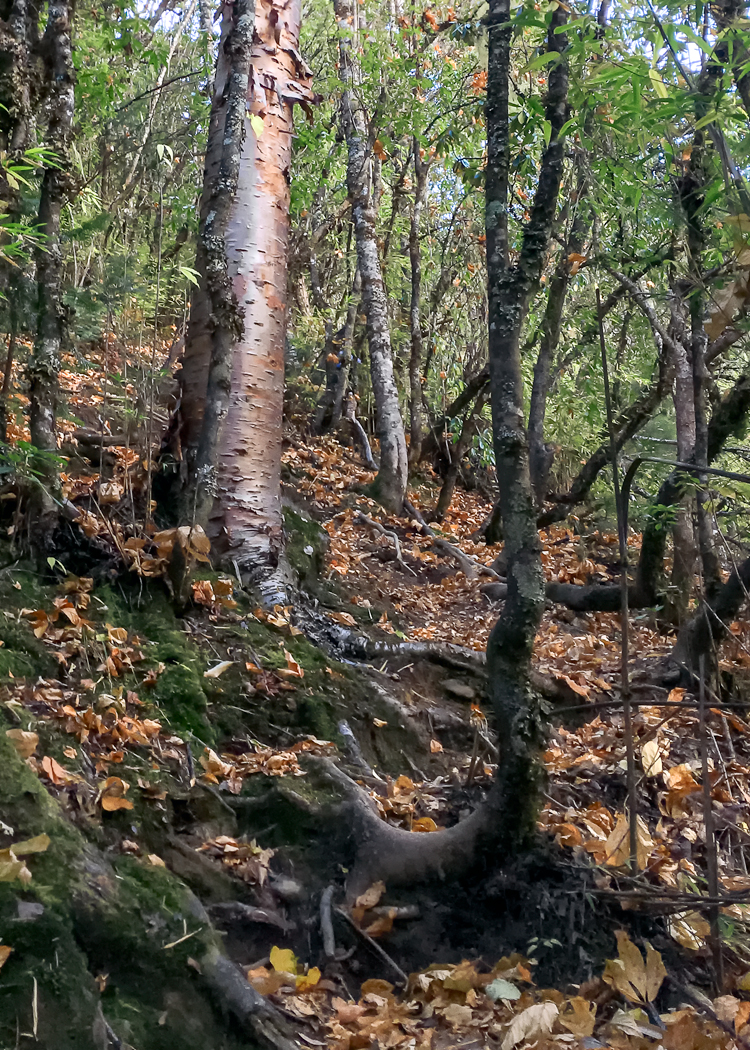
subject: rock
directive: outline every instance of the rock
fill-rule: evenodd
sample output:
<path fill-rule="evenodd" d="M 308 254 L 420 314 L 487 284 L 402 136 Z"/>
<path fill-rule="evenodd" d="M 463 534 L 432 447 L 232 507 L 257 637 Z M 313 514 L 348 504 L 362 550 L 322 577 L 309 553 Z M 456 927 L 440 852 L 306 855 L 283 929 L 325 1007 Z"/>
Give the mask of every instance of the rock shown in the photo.
<path fill-rule="evenodd" d="M 284 876 L 280 876 L 272 881 L 271 886 L 272 891 L 280 898 L 288 903 L 293 903 L 304 899 L 306 895 L 305 890 L 301 883 L 290 877 Z"/>
<path fill-rule="evenodd" d="M 459 699 L 468 701 L 472 701 L 476 699 L 476 691 L 469 685 L 460 681 L 451 679 L 447 679 L 442 684 L 444 691 L 450 695 Z"/>

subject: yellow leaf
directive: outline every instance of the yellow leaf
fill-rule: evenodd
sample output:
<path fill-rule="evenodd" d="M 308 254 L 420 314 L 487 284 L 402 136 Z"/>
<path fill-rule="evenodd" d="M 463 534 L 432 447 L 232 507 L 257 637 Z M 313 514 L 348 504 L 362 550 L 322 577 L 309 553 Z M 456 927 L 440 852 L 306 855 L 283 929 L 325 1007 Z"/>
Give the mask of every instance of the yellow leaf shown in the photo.
<path fill-rule="evenodd" d="M 0 945 L 0 970 L 7 960 L 13 950 L 11 947 L 4 945 Z"/>
<path fill-rule="evenodd" d="M 630 1002 L 636 1003 L 653 1002 L 666 975 L 666 971 L 660 954 L 647 945 L 645 964 L 639 949 L 630 939 L 626 931 L 616 931 L 619 958 L 612 960 L 607 960 L 603 976 L 604 981 L 614 987 Z"/>
<path fill-rule="evenodd" d="M 298 991 L 306 991 L 316 986 L 321 978 L 321 970 L 317 967 L 311 967 L 306 975 L 298 975 L 296 978 L 296 987 Z"/>
<path fill-rule="evenodd" d="M 378 728 L 384 727 L 388 725 L 387 721 L 377 718 L 373 718 L 373 724 Z"/>
<path fill-rule="evenodd" d="M 272 966 L 275 971 L 296 975 L 297 971 L 297 961 L 296 957 L 291 949 L 281 949 L 275 946 L 271 949 L 270 956 L 270 961 Z"/>
<path fill-rule="evenodd" d="M 736 984 L 737 989 L 744 991 L 750 991 L 750 971 L 749 971 L 739 979 Z"/>
<path fill-rule="evenodd" d="M 31 877 L 30 873 L 24 862 L 18 859 L 10 848 L 0 850 L 0 882 L 11 882 L 17 880 L 24 882 L 28 882 Z"/>
<path fill-rule="evenodd" d="M 12 845 L 11 849 L 16 856 L 22 856 L 35 853 L 45 852 L 48 848 L 50 844 L 50 837 L 46 834 L 40 834 L 30 839 Z"/>
<path fill-rule="evenodd" d="M 262 118 L 256 114 L 251 114 L 249 119 L 252 128 L 258 140 L 262 135 L 264 130 L 264 123 Z"/>
<path fill-rule="evenodd" d="M 11 742 L 21 758 L 29 758 L 35 751 L 39 741 L 38 734 L 32 732 L 19 729 L 6 730 L 6 736 Z"/>
<path fill-rule="evenodd" d="M 282 676 L 304 678 L 304 670 L 288 651 L 284 647 L 283 651 L 288 666 L 284 669 L 280 669 L 277 673 Z"/>

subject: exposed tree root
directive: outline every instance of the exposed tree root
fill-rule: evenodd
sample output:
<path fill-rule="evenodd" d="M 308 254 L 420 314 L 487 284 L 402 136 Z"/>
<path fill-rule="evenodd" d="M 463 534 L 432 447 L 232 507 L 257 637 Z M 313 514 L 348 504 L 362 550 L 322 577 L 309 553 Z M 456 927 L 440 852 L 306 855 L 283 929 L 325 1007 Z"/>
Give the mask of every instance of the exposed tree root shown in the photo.
<path fill-rule="evenodd" d="M 403 570 L 414 576 L 418 575 L 403 560 L 399 538 L 395 531 L 385 529 L 382 524 L 364 514 L 360 511 L 355 515 L 354 522 L 361 522 L 381 535 L 391 540 L 394 544 L 396 561 Z"/>
<path fill-rule="evenodd" d="M 254 989 L 236 965 L 214 948 L 205 953 L 201 959 L 201 967 L 204 978 L 216 998 L 240 1023 L 257 1043 L 267 1050 L 298 1050 L 299 1044 L 293 1031 L 281 1014 L 261 995 Z"/>
<path fill-rule="evenodd" d="M 474 578 L 478 575 L 485 575 L 497 580 L 501 578 L 493 568 L 485 565 L 466 554 L 458 547 L 446 540 L 436 535 L 435 531 L 427 525 L 423 517 L 411 503 L 404 501 L 404 509 L 419 529 L 421 533 L 431 539 L 433 547 L 442 552 L 457 562 L 460 568 L 469 579 Z"/>

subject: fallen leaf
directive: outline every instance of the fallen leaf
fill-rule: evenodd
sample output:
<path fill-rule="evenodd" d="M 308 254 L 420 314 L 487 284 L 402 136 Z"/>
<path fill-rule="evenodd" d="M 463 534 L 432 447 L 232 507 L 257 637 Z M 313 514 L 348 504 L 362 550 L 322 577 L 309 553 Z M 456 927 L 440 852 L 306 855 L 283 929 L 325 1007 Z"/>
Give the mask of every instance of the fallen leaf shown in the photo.
<path fill-rule="evenodd" d="M 617 989 L 629 1002 L 642 1004 L 654 1000 L 666 975 L 666 971 L 660 954 L 647 945 L 645 963 L 638 947 L 632 942 L 625 931 L 616 931 L 618 947 L 618 958 L 614 960 L 607 960 L 603 976 L 604 981 Z"/>
<path fill-rule="evenodd" d="M 5 945 L 0 945 L 0 969 L 4 966 L 13 950 L 14 949 L 10 947 Z"/>
<path fill-rule="evenodd" d="M 22 842 L 13 844 L 10 848 L 16 856 L 23 856 L 31 854 L 45 852 L 49 847 L 51 840 L 47 834 L 41 834 Z"/>
<path fill-rule="evenodd" d="M 521 998 L 521 991 L 514 985 L 505 979 L 497 978 L 485 987 L 485 994 L 494 1001 L 501 999 L 509 1001 L 513 1001 Z"/>
<path fill-rule="evenodd" d="M 641 749 L 641 763 L 645 776 L 650 777 L 658 775 L 662 772 L 663 767 L 658 740 L 653 739 L 646 742 Z"/>
<path fill-rule="evenodd" d="M 383 881 L 378 881 L 369 887 L 364 893 L 357 897 L 354 906 L 365 909 L 369 909 L 376 906 L 385 891 L 385 885 Z"/>
<path fill-rule="evenodd" d="M 298 991 L 306 991 L 315 987 L 321 979 L 321 970 L 317 967 L 313 967 L 308 970 L 307 974 L 296 976 L 296 987 Z"/>
<path fill-rule="evenodd" d="M 559 1018 L 560 1023 L 570 1032 L 579 1038 L 583 1038 L 592 1036 L 595 1024 L 597 1007 L 595 1003 L 591 1003 L 581 996 L 575 996 L 569 1000 Z"/>
<path fill-rule="evenodd" d="M 516 1015 L 506 1031 L 500 1050 L 511 1050 L 521 1042 L 534 1041 L 538 1036 L 550 1033 L 559 1015 L 559 1009 L 554 1002 L 549 1001 L 532 1005 Z"/>
<path fill-rule="evenodd" d="M 288 973 L 293 975 L 297 975 L 297 961 L 296 957 L 291 949 L 281 949 L 275 946 L 271 950 L 269 958 L 273 969 L 278 972 Z"/>
<path fill-rule="evenodd" d="M 34 754 L 39 741 L 38 733 L 16 729 L 6 730 L 6 736 L 11 742 L 21 758 L 27 758 Z"/>
<path fill-rule="evenodd" d="M 233 665 L 234 661 L 229 660 L 221 661 L 221 662 L 204 672 L 203 678 L 217 678 Z"/>
<path fill-rule="evenodd" d="M 430 739 L 430 750 L 432 754 L 442 753 L 444 750 L 443 746 L 439 741 L 435 739 Z"/>

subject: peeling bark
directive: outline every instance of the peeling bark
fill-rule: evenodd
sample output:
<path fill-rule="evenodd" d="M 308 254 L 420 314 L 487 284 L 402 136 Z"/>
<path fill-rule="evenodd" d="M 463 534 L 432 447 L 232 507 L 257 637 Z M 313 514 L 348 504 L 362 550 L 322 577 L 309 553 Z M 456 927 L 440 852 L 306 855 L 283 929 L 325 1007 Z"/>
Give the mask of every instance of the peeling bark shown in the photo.
<path fill-rule="evenodd" d="M 347 183 L 351 204 L 368 337 L 372 385 L 376 406 L 376 430 L 380 445 L 380 467 L 372 487 L 372 494 L 390 511 L 399 513 L 403 504 L 408 476 L 408 458 L 403 424 L 394 375 L 387 302 L 376 236 L 376 218 L 371 180 L 371 148 L 366 120 L 355 89 L 355 63 L 351 44 L 354 21 L 354 0 L 334 0 L 334 10 L 339 33 L 340 74 L 343 86 L 340 111 L 342 128 L 348 151 Z"/>
<path fill-rule="evenodd" d="M 204 197 L 199 234 L 201 308 L 209 310 L 208 324 L 201 327 L 201 336 L 208 336 L 210 351 L 200 436 L 182 518 L 191 524 L 198 523 L 206 527 L 217 489 L 218 450 L 221 442 L 231 393 L 233 347 L 243 336 L 244 320 L 233 288 L 228 266 L 227 231 L 237 192 L 246 132 L 245 124 L 253 37 L 255 0 L 236 0 L 225 11 L 219 50 L 211 125 L 215 128 L 213 148 L 220 142 L 221 150 L 216 171 L 213 156 L 207 156 L 204 180 Z"/>
<path fill-rule="evenodd" d="M 237 189 L 226 224 L 227 271 L 243 322 L 231 350 L 231 370 L 225 420 L 218 453 L 218 491 L 207 529 L 218 554 L 247 574 L 265 573 L 277 565 L 283 542 L 280 492 L 290 163 L 293 128 L 291 111 L 295 101 L 306 105 L 315 100 L 306 83 L 310 73 L 299 55 L 300 0 L 287 3 L 256 0 L 255 19 L 242 153 L 237 178 Z M 226 375 L 218 379 L 226 388 Z"/>

